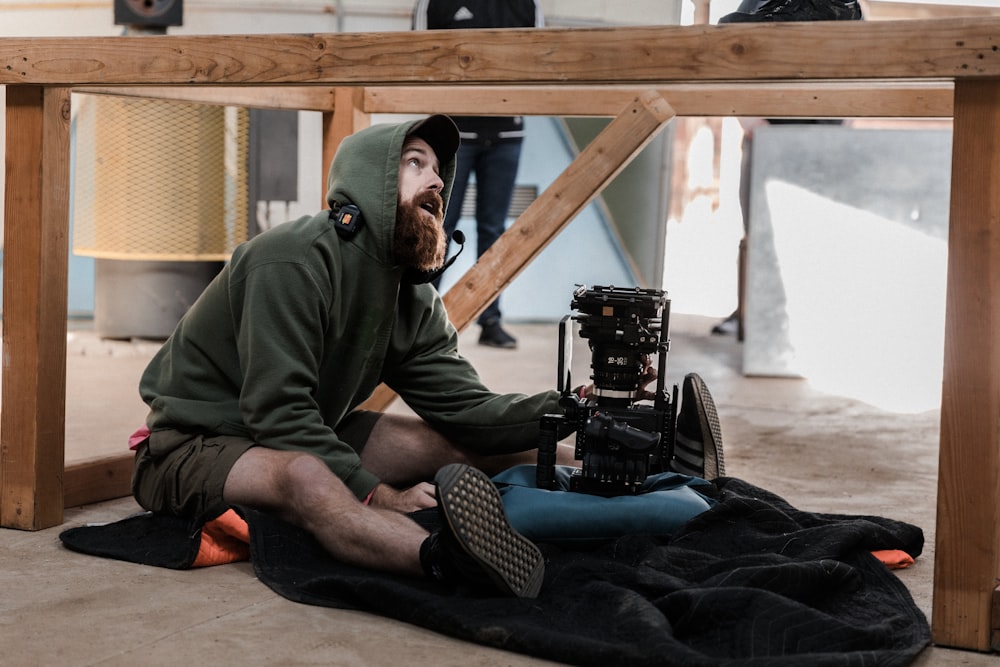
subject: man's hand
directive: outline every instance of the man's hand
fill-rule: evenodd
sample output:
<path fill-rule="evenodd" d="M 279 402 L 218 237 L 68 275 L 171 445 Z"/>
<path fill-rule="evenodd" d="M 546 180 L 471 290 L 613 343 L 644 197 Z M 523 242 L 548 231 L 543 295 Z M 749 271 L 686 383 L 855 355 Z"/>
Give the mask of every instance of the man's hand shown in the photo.
<path fill-rule="evenodd" d="M 381 483 L 377 485 L 369 502 L 370 506 L 393 510 L 398 512 L 405 513 L 436 506 L 437 504 L 434 485 L 426 482 L 422 482 L 406 489 L 398 490 L 388 485 Z"/>
<path fill-rule="evenodd" d="M 644 368 L 639 379 L 637 400 L 653 400 L 656 398 L 655 391 L 650 391 L 647 386 L 657 380 L 657 370 L 652 365 L 652 361 L 650 355 L 644 354 L 642 357 Z"/>

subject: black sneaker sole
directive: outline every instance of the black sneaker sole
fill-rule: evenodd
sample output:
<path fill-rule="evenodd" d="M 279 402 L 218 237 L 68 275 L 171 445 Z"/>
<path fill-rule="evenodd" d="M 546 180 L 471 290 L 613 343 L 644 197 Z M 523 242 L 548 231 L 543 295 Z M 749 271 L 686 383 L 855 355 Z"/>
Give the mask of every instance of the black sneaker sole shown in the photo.
<path fill-rule="evenodd" d="M 475 560 L 499 589 L 505 593 L 519 597 L 535 598 L 540 591 L 544 575 L 544 560 L 541 553 L 533 543 L 515 531 L 507 519 L 500 495 L 489 478 L 479 470 L 463 464 L 450 464 L 440 469 L 435 477 L 439 506 L 455 538 L 469 556 Z"/>

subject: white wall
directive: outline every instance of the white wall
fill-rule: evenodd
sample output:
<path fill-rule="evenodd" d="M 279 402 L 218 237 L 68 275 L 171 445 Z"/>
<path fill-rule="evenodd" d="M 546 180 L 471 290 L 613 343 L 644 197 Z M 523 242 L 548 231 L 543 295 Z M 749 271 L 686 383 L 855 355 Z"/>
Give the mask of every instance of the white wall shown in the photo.
<path fill-rule="evenodd" d="M 407 30 L 414 0 L 184 0 L 184 26 L 170 31 L 180 34 L 214 34 L 361 31 Z M 109 0 L 80 0 L 70 3 L 60 0 L 0 0 L 0 36 L 93 36 L 118 34 L 121 28 L 113 25 L 113 2 Z M 551 25 L 637 24 L 667 24 L 676 22 L 682 0 L 541 0 L 541 6 Z M 690 0 L 683 0 L 683 4 L 691 5 Z"/>

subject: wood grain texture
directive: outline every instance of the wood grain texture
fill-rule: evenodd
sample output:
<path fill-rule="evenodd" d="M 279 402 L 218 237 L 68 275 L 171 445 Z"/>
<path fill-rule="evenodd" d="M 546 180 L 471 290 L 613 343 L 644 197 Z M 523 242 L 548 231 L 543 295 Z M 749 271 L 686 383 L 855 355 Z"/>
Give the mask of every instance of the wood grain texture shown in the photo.
<path fill-rule="evenodd" d="M 134 454 L 125 454 L 69 463 L 65 465 L 64 482 L 64 506 L 68 508 L 127 496 L 131 495 L 131 478 L 134 460 Z"/>
<path fill-rule="evenodd" d="M 945 340 L 935 562 L 935 592 L 933 606 L 933 639 L 938 644 L 988 650 L 991 639 L 991 599 L 1000 571 L 1000 428 L 1000 214 L 1000 82 L 992 81 L 956 82 Z"/>
<path fill-rule="evenodd" d="M 320 86 L 290 86 L 257 88 L 253 87 L 136 86 L 124 87 L 104 87 L 90 86 L 78 91 L 93 94 L 165 100 L 220 106 L 235 106 L 265 109 L 314 111 L 331 111 L 334 107 L 334 89 Z"/>
<path fill-rule="evenodd" d="M 708 82 L 717 81 L 985 77 L 1000 76 L 1000 19 L 959 18 L 929 22 L 911 21 L 833 22 L 565 29 L 464 30 L 296 35 L 243 35 L 44 38 L 0 38 L 0 84 L 95 85 L 143 84 L 148 85 L 211 84 L 266 85 L 284 83 L 337 85 L 483 83 L 519 82 L 525 84 Z"/>
<path fill-rule="evenodd" d="M 952 111 L 953 85 L 949 82 L 924 82 L 870 81 L 858 82 L 763 83 L 750 85 L 743 83 L 681 84 L 657 86 L 656 90 L 673 108 L 677 116 L 740 116 L 816 118 L 821 117 L 951 117 Z M 371 113 L 439 113 L 493 115 L 590 116 L 613 116 L 641 90 L 638 86 L 511 86 L 474 87 L 448 86 L 435 87 L 428 95 L 428 89 L 414 86 L 366 87 L 364 94 L 364 109 Z"/>
<path fill-rule="evenodd" d="M 69 185 L 70 89 L 24 86 L 7 89 L 6 111 L 6 168 L 3 295 L 2 406 L 0 413 L 0 526 L 33 530 L 56 525 L 62 522 L 65 404 Z"/>
<path fill-rule="evenodd" d="M 887 117 L 939 118 L 952 116 L 953 85 L 950 81 L 910 82 L 876 80 L 861 82 L 826 82 L 674 84 L 656 87 L 659 94 L 670 103 L 677 116 L 833 117 Z M 527 86 L 511 84 L 483 86 L 440 85 L 430 90 L 422 86 L 371 86 L 350 88 L 360 94 L 359 111 L 371 113 L 575 116 L 613 116 L 647 86 L 628 85 L 572 86 Z M 339 88 L 317 86 L 247 87 L 245 86 L 160 86 L 82 87 L 79 92 L 204 104 L 329 112 L 334 112 Z"/>

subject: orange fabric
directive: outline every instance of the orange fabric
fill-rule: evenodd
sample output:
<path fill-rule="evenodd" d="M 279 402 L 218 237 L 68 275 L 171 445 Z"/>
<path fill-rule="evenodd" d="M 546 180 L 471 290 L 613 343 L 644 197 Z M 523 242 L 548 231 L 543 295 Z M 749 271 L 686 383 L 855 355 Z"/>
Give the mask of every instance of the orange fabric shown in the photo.
<path fill-rule="evenodd" d="M 890 569 L 903 569 L 912 566 L 915 562 L 913 558 L 904 551 L 898 550 L 881 550 L 872 552 L 873 555 Z"/>
<path fill-rule="evenodd" d="M 250 556 L 249 543 L 249 531 L 246 522 L 234 510 L 230 509 L 223 514 L 205 524 L 202 528 L 198 554 L 191 567 L 204 567 L 248 560 Z"/>

